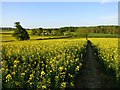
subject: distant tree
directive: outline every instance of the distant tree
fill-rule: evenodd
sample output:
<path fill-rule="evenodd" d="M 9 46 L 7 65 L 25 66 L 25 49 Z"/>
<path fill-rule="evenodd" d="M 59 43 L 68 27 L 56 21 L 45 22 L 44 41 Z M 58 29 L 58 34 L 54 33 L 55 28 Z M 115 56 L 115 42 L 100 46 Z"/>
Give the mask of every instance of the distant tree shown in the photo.
<path fill-rule="evenodd" d="M 36 35 L 37 34 L 37 30 L 36 29 L 32 29 L 31 31 L 31 35 Z"/>
<path fill-rule="evenodd" d="M 19 40 L 26 40 L 30 39 L 29 35 L 25 29 L 20 25 L 20 22 L 15 22 L 15 26 L 16 28 L 12 36 Z"/>
<path fill-rule="evenodd" d="M 62 35 L 59 29 L 55 29 L 51 31 L 51 34 L 55 36 L 62 36 Z"/>
<path fill-rule="evenodd" d="M 43 29 L 41 28 L 40 27 L 37 31 L 37 35 L 39 36 L 43 33 Z"/>
<path fill-rule="evenodd" d="M 87 27 L 81 27 L 77 29 L 77 33 L 78 33 L 80 37 L 85 37 L 88 41 L 88 36 L 90 32 L 88 28 L 87 30 Z"/>
<path fill-rule="evenodd" d="M 74 37 L 74 34 L 71 33 L 73 32 L 67 31 L 65 33 L 64 31 L 64 36 L 67 36 Z"/>

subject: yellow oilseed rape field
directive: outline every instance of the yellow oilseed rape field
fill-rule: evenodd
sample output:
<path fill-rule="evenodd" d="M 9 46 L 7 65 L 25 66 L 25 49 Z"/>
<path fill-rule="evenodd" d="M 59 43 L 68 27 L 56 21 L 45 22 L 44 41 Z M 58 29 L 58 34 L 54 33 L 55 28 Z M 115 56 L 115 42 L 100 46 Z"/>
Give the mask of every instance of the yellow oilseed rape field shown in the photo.
<path fill-rule="evenodd" d="M 114 72 L 114 73 L 117 79 L 118 78 L 120 77 L 120 61 L 118 57 L 118 38 L 99 38 L 97 39 L 90 39 L 91 42 L 95 45 L 96 45 L 98 52 L 98 57 L 100 57 L 103 61 L 103 63 L 108 71 L 108 72 L 112 72 L 110 73 Z"/>
<path fill-rule="evenodd" d="M 2 77 L 3 87 L 13 88 L 17 87 L 24 88 L 38 88 L 42 89 L 55 88 L 64 88 L 68 85 L 71 87 L 75 86 L 74 85 L 73 79 L 77 74 L 80 70 L 82 66 L 83 59 L 83 55 L 85 51 L 86 45 L 87 44 L 85 39 L 62 39 L 60 40 L 54 40 L 34 41 L 23 41 L 3 43 L 2 46 Z"/>
<path fill-rule="evenodd" d="M 33 88 L 38 89 L 36 88 L 43 89 L 52 89 L 59 88 L 74 87 L 74 78 L 79 74 L 82 69 L 83 64 L 85 56 L 84 56 L 86 52 L 87 41 L 84 39 L 57 39 L 55 40 L 42 40 L 26 41 L 22 41 L 8 42 L 2 43 L 2 62 L 1 60 L 2 66 L 2 77 L 3 87 L 12 88 L 16 88 L 14 87 L 21 88 Z M 118 58 L 118 39 L 112 38 L 92 38 L 88 40 L 92 41 L 92 45 L 97 49 L 98 57 L 101 58 L 101 63 L 102 61 L 108 71 L 113 70 L 110 72 L 115 72 L 115 77 L 119 79 L 120 77 L 119 66 L 120 66 Z"/>

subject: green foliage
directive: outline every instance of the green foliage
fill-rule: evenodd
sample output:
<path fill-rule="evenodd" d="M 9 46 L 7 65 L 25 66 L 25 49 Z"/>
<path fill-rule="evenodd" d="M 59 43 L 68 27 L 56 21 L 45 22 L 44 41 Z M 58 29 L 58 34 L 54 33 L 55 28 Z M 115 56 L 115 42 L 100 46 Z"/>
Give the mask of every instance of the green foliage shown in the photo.
<path fill-rule="evenodd" d="M 75 37 L 86 37 L 87 38 L 89 33 L 93 33 L 106 34 L 118 34 L 119 33 L 119 29 L 120 27 L 118 26 L 91 26 L 89 27 L 66 27 L 54 28 L 50 28 L 44 29 L 46 28 L 41 28 L 31 29 L 32 33 L 31 31 L 31 35 L 40 36 L 65 36 L 65 35 L 69 36 L 68 33 L 69 31 L 70 36 Z M 76 35 L 72 33 L 78 33 Z"/>
<path fill-rule="evenodd" d="M 68 36 L 73 37 L 71 36 L 76 37 L 74 33 L 67 31 L 65 33 L 64 31 L 64 36 Z"/>
<path fill-rule="evenodd" d="M 31 31 L 31 35 L 41 36 L 43 32 L 43 29 L 41 28 L 37 29 L 32 29 Z"/>
<path fill-rule="evenodd" d="M 52 35 L 57 36 L 62 36 L 62 32 L 61 34 L 60 30 L 52 30 L 51 34 L 52 32 Z"/>
<path fill-rule="evenodd" d="M 31 34 L 32 35 L 36 35 L 37 31 L 36 29 L 32 29 Z"/>
<path fill-rule="evenodd" d="M 40 36 L 42 34 L 43 30 L 44 29 L 40 28 L 37 30 L 37 35 Z"/>
<path fill-rule="evenodd" d="M 85 37 L 87 40 L 88 36 L 89 32 L 90 34 L 90 29 L 85 27 L 83 28 L 79 28 L 75 31 L 78 32 L 80 37 Z"/>
<path fill-rule="evenodd" d="M 15 25 L 16 29 L 13 34 L 12 36 L 19 40 L 26 40 L 30 39 L 29 35 L 25 29 L 21 27 L 23 26 L 20 25 L 20 22 L 15 22 Z"/>

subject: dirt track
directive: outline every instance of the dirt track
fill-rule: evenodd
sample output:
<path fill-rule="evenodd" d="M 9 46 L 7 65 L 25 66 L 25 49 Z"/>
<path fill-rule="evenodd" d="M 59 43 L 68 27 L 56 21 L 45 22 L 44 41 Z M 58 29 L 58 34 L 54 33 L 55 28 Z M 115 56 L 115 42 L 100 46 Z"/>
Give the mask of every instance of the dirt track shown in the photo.
<path fill-rule="evenodd" d="M 94 55 L 94 51 L 91 45 L 91 43 L 88 43 L 87 50 L 86 59 L 85 57 L 84 63 L 85 61 L 85 66 L 84 66 L 82 71 L 81 73 L 75 81 L 75 88 L 115 88 L 115 85 L 112 78 L 105 73 L 102 66 L 101 67 L 100 61 L 99 63 L 96 59 L 96 56 Z"/>

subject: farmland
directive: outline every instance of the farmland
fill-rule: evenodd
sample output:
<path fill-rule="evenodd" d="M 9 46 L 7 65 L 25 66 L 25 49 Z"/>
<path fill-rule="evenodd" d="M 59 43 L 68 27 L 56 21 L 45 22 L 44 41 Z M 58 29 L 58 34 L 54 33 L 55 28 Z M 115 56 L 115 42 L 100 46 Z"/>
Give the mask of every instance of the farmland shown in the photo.
<path fill-rule="evenodd" d="M 20 0 L 20 2 L 2 2 L 1 5 L 2 9 L 2 13 L 0 31 L 0 89 L 5 90 L 12 89 L 19 90 L 68 90 L 95 89 L 99 89 L 97 88 L 108 90 L 106 89 L 120 90 L 120 59 L 119 61 L 120 55 L 120 41 L 119 37 L 120 33 L 120 21 L 118 20 L 120 15 L 120 3 L 116 2 L 111 2 L 111 0 L 107 0 L 107 3 L 103 0 L 95 2 L 79 2 L 75 1 L 73 2 L 69 1 L 61 2 L 62 1 L 56 2 L 23 2 Z"/>
<path fill-rule="evenodd" d="M 5 86 L 2 87 L 20 87 L 25 88 L 27 84 L 28 89 L 29 88 L 31 87 L 33 88 L 34 87 L 42 89 L 47 88 L 64 88 L 66 87 L 66 83 L 67 81 L 72 88 L 74 86 L 73 79 L 79 71 L 80 70 L 82 65 L 83 59 L 84 50 L 86 45 L 86 41 L 84 40 L 75 39 L 71 40 L 56 40 L 50 41 L 50 40 L 35 42 L 37 41 L 27 42 L 29 41 L 17 42 L 3 43 L 3 53 L 2 57 L 3 61 L 2 60 L 3 67 L 2 65 L 3 75 L 3 79 L 2 79 Z"/>
<path fill-rule="evenodd" d="M 119 84 L 120 82 L 120 62 L 118 56 L 119 51 L 118 50 L 119 46 L 118 45 L 118 39 L 116 38 L 112 39 L 114 38 L 109 39 L 107 38 L 101 38 L 97 39 L 93 38 L 95 39 L 90 39 L 91 41 L 94 45 L 95 49 L 98 49 L 96 50 L 95 51 L 95 55 L 97 55 L 97 60 L 99 60 L 101 64 L 104 68 L 108 74 L 109 75 L 111 75 L 118 80 Z"/>
<path fill-rule="evenodd" d="M 89 31 L 89 27 L 87 28 L 83 27 L 83 28 L 79 27 L 78 29 L 70 27 L 64 28 L 68 31 L 63 30 L 64 32 L 59 31 L 62 30 L 60 29 L 46 29 L 38 28 L 40 29 L 27 30 L 27 31 L 23 28 L 19 29 L 16 33 L 16 31 L 4 31 L 0 33 L 1 38 L 2 37 L 1 41 L 1 45 L 2 47 L 0 49 L 2 53 L 1 55 L 2 57 L 2 62 L 1 60 L 2 67 L 0 71 L 2 71 L 1 75 L 2 81 L 2 87 L 5 88 L 31 88 L 44 90 L 45 89 L 57 89 L 62 88 L 60 89 L 73 88 L 119 88 L 120 80 L 120 70 L 119 72 L 120 67 L 120 63 L 118 59 L 118 40 L 119 39 L 115 38 L 119 36 L 115 33 L 116 29 L 115 31 L 110 31 L 112 32 L 107 34 L 102 31 L 100 32 L 102 33 L 93 33 Z M 24 30 L 28 34 L 30 38 L 29 39 L 25 39 L 25 35 Z M 11 36 L 14 34 L 16 34 L 16 37 Z M 75 31 L 71 29 L 75 29 L 77 29 Z M 72 30 L 70 32 L 69 29 L 70 29 Z M 23 32 L 19 31 L 23 30 Z"/>
<path fill-rule="evenodd" d="M 96 45 L 97 50 L 98 48 L 98 54 L 99 56 L 97 57 L 101 57 L 101 62 L 103 59 L 103 64 L 104 62 L 105 66 L 108 70 L 111 69 L 110 71 L 114 70 L 115 71 L 116 71 L 117 78 L 118 76 L 119 72 L 118 74 L 119 70 L 118 66 L 120 66 L 120 63 L 118 57 L 118 39 L 109 39 L 105 38 L 107 39 L 101 38 L 99 39 L 91 39 L 91 43 L 92 41 L 94 45 Z"/>
<path fill-rule="evenodd" d="M 83 60 L 87 57 L 86 53 L 87 49 L 87 41 L 84 39 L 77 38 L 79 39 L 64 39 L 46 40 L 42 40 L 24 41 L 4 42 L 3 41 L 2 48 L 2 75 L 3 87 L 13 88 L 17 87 L 24 88 L 36 88 L 45 89 L 52 88 L 50 89 L 61 88 L 65 88 L 69 87 L 70 88 L 74 88 L 75 85 L 76 87 L 75 78 L 83 76 L 79 75 L 84 69 L 85 61 Z M 116 86 L 114 87 L 118 87 L 117 84 L 119 83 L 120 77 L 119 66 L 120 66 L 118 58 L 118 39 L 116 38 L 90 38 L 88 39 L 92 42 L 92 46 L 93 47 L 89 46 L 93 51 L 97 61 L 99 62 L 100 66 L 104 66 L 105 72 L 109 75 L 115 80 Z M 93 67 L 91 68 L 96 68 L 93 62 Z M 93 57 L 93 55 L 87 60 L 88 61 L 90 60 L 89 59 Z M 95 71 L 92 72 L 97 74 Z M 88 87 L 87 84 L 86 87 Z M 99 77 L 99 72 L 98 75 Z M 86 78 L 88 77 L 87 75 Z M 83 78 L 78 78 L 81 79 Z M 89 82 L 89 77 L 88 80 Z"/>
<path fill-rule="evenodd" d="M 7 42 L 13 41 L 17 40 L 13 37 L 12 36 L 12 35 L 14 31 L 2 31 L 4 32 L 0 32 L 0 38 L 1 36 L 0 42 Z M 117 38 L 118 36 L 118 34 L 108 34 L 94 33 L 90 33 L 88 36 L 88 37 L 93 38 Z M 52 36 L 54 35 L 50 36 L 39 36 L 31 35 L 31 31 L 29 30 L 27 31 L 30 36 L 30 40 L 34 40 L 38 39 L 36 40 L 43 39 L 55 38 L 59 38 L 64 37 L 62 38 L 66 37 L 70 37 L 68 36 Z M 71 32 L 72 33 L 70 34 L 77 35 L 79 34 L 75 32 Z M 77 36 L 76 38 L 78 38 Z M 73 36 L 73 38 L 74 38 L 74 37 Z"/>

